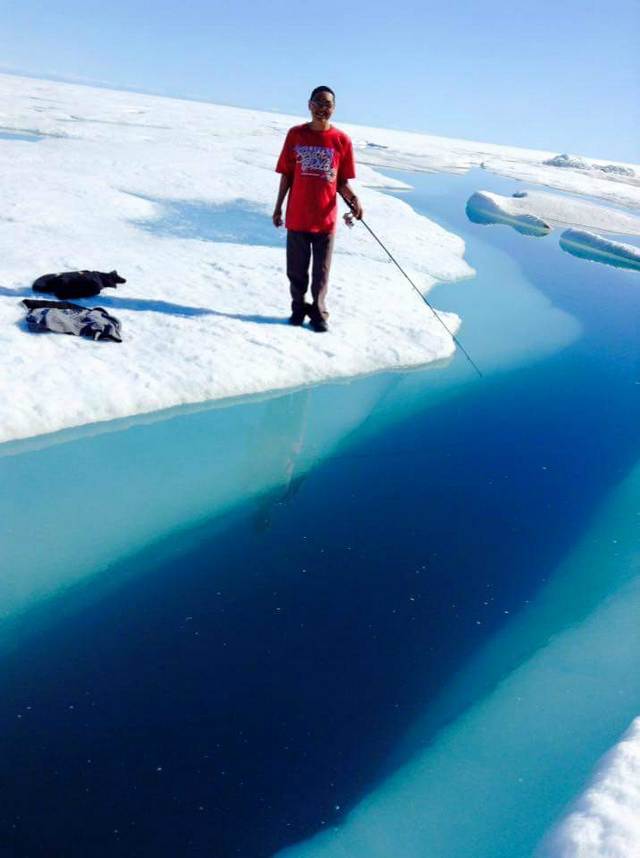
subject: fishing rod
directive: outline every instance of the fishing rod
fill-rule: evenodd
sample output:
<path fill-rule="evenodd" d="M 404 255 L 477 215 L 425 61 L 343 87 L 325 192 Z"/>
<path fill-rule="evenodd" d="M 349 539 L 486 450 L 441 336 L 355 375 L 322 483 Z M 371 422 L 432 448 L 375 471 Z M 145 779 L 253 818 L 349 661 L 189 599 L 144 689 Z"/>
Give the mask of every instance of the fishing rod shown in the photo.
<path fill-rule="evenodd" d="M 455 344 L 465 356 L 480 378 L 483 374 L 455 335 L 447 326 L 427 299 L 400 265 L 395 258 L 362 217 L 358 221 L 363 224 L 368 231 L 385 252 L 411 285 L 415 291 L 452 338 Z M 355 214 L 355 208 L 353 203 L 341 194 L 342 198 L 349 208 L 351 212 L 344 215 L 345 222 L 349 227 L 353 227 L 353 217 Z"/>

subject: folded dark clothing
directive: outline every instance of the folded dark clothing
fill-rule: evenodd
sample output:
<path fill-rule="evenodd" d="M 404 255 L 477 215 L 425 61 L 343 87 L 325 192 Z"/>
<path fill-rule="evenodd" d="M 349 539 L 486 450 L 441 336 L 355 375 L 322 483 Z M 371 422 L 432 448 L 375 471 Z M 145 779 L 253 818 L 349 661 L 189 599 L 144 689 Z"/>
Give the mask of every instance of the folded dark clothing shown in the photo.
<path fill-rule="evenodd" d="M 107 313 L 104 309 L 100 307 L 88 308 L 69 302 L 59 301 L 42 301 L 31 299 L 24 299 L 22 303 L 28 311 L 26 321 L 30 331 L 49 331 L 86 337 L 96 340 L 111 340 L 117 342 L 122 342 L 120 321 Z"/>

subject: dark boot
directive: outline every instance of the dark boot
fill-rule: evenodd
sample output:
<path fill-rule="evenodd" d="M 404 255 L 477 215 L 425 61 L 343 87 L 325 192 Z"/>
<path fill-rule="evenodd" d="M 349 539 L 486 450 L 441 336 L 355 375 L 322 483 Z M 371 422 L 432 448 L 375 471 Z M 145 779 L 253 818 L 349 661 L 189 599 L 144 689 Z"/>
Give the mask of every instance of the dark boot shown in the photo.
<path fill-rule="evenodd" d="M 296 304 L 292 309 L 292 313 L 289 319 L 289 324 L 296 326 L 301 326 L 304 322 L 306 316 L 309 315 L 312 309 L 312 305 L 306 303 L 302 305 Z"/>
<path fill-rule="evenodd" d="M 296 307 L 289 318 L 289 324 L 296 326 L 300 326 L 304 323 L 306 315 L 306 310 L 304 306 L 301 307 L 297 306 Z"/>
<path fill-rule="evenodd" d="M 317 313 L 310 314 L 310 325 L 313 331 L 320 333 L 329 331 L 327 320 L 320 315 L 316 312 Z"/>

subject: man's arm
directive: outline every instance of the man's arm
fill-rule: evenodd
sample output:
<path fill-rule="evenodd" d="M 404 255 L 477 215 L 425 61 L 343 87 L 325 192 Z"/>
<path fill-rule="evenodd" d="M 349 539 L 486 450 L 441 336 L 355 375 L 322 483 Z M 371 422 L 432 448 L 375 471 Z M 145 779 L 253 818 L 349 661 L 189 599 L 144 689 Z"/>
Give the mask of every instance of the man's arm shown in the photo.
<path fill-rule="evenodd" d="M 285 198 L 292 184 L 290 176 L 282 173 L 280 180 L 278 194 L 272 218 L 274 226 L 279 227 L 283 225 L 282 210 L 282 206 Z"/>
<path fill-rule="evenodd" d="M 357 197 L 351 188 L 347 180 L 346 180 L 338 186 L 338 192 L 350 207 L 353 214 L 356 218 L 358 220 L 362 219 L 363 215 L 363 209 Z"/>

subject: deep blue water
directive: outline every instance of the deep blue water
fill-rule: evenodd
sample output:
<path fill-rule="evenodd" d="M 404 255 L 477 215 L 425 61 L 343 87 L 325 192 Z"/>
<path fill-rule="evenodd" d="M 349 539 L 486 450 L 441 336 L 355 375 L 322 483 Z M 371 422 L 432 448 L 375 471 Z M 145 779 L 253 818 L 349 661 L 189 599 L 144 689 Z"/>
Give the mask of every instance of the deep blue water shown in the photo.
<path fill-rule="evenodd" d="M 167 537 L 115 565 L 97 581 L 86 582 L 74 611 L 75 590 L 32 612 L 31 633 L 3 658 L 0 743 L 0 840 L 3 856 L 266 856 L 337 821 L 396 764 L 400 740 L 456 670 L 536 593 L 585 532 L 599 503 L 640 458 L 639 349 L 640 291 L 637 274 L 579 260 L 559 250 L 556 233 L 541 239 L 524 237 L 503 226 L 483 227 L 467 222 L 463 209 L 471 190 L 517 190 L 518 183 L 477 173 L 467 177 L 405 176 L 417 189 L 407 200 L 466 238 L 468 261 L 479 269 L 477 281 L 439 286 L 429 297 L 438 307 L 460 312 L 465 321 L 460 337 L 478 360 L 491 352 L 477 303 L 492 303 L 492 272 L 481 268 L 488 248 L 515 258 L 523 274 L 556 305 L 580 319 L 583 334 L 565 349 L 460 386 L 464 362 L 459 354 L 448 368 L 411 374 L 412 387 L 425 389 L 423 404 L 376 432 L 376 415 L 400 406 L 393 396 L 404 376 L 385 376 L 382 397 L 365 426 L 309 471 L 288 467 L 280 485 L 221 516 L 212 507 L 198 524 Z M 210 457 L 223 462 L 227 454 L 216 428 L 232 418 L 241 422 L 255 406 L 250 403 L 172 418 L 172 423 L 128 428 L 128 443 L 148 451 L 153 491 L 162 491 L 163 446 L 153 441 L 170 428 L 178 445 L 196 436 L 210 440 Z M 305 397 L 322 397 L 323 408 L 343 407 L 344 388 L 327 387 L 274 399 L 291 431 L 281 432 L 283 450 L 300 448 Z M 106 461 L 115 439 L 102 436 L 68 446 L 65 475 L 77 449 L 79 470 L 94 458 Z M 55 447 L 22 455 L 45 472 L 59 451 Z M 428 391 L 450 374 L 457 394 L 432 400 Z M 0 459 L 9 480 L 21 456 Z M 111 490 L 102 501 L 118 506 L 118 493 Z M 246 455 L 261 456 L 259 442 Z M 119 584 L 104 588 L 105 575 Z"/>

